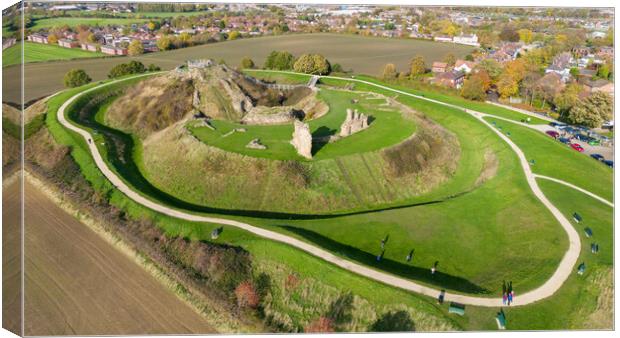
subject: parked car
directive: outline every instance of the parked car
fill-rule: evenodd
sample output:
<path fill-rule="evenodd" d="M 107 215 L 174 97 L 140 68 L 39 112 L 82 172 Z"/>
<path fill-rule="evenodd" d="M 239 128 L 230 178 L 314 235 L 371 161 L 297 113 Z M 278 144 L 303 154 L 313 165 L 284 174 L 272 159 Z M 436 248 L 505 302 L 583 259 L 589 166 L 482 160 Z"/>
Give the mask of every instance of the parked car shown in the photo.
<path fill-rule="evenodd" d="M 602 161 L 602 162 L 612 168 L 614 167 L 614 161 L 612 160 L 606 160 Z"/>
<path fill-rule="evenodd" d="M 569 139 L 564 137 L 560 137 L 559 139 L 558 137 L 558 141 L 564 144 L 568 145 L 570 144 L 570 140 Z"/>
<path fill-rule="evenodd" d="M 576 143 L 573 143 L 569 145 L 575 150 L 579 152 L 583 152 L 584 150 L 582 146 Z"/>
<path fill-rule="evenodd" d="M 546 134 L 550 136 L 550 137 L 557 138 L 559 137 L 559 133 L 555 131 L 551 130 L 547 131 L 546 130 Z"/>
<path fill-rule="evenodd" d="M 597 139 L 593 139 L 589 141 L 588 140 L 588 144 L 592 146 L 597 146 L 601 144 L 601 141 Z"/>
<path fill-rule="evenodd" d="M 603 156 L 600 154 L 592 154 L 589 156 L 599 161 L 603 161 L 605 160 L 604 156 Z"/>
<path fill-rule="evenodd" d="M 566 124 L 558 122 L 551 122 L 548 124 L 552 127 L 556 128 L 561 129 L 567 126 L 566 125 Z"/>

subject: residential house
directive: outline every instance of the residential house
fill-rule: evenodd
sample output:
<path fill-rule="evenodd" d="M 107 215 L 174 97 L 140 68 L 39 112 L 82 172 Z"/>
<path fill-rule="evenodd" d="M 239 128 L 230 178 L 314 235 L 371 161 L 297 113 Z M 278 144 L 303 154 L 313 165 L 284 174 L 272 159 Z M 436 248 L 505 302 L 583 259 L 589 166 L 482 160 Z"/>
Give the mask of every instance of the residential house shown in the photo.
<path fill-rule="evenodd" d="M 27 39 L 29 41 L 37 43 L 48 44 L 48 35 L 43 33 L 35 33 L 28 36 Z"/>
<path fill-rule="evenodd" d="M 443 35 L 439 35 L 434 37 L 434 41 L 443 42 L 452 42 L 452 37 Z"/>
<path fill-rule="evenodd" d="M 613 96 L 614 94 L 614 83 L 604 79 L 597 79 L 599 80 L 592 81 L 588 81 L 584 83 L 584 86 L 587 91 L 591 93 L 599 92 L 603 92 Z"/>
<path fill-rule="evenodd" d="M 447 72 L 449 68 L 447 63 L 441 62 L 433 62 L 432 67 L 431 69 L 433 73 L 442 73 Z"/>
<path fill-rule="evenodd" d="M 90 51 L 92 52 L 96 52 L 97 50 L 97 45 L 92 43 L 82 43 L 80 46 L 82 50 Z"/>
<path fill-rule="evenodd" d="M 465 75 L 463 71 L 452 70 L 450 71 L 436 74 L 432 81 L 433 84 L 438 85 L 444 86 L 452 88 L 460 89 L 463 84 Z"/>
<path fill-rule="evenodd" d="M 589 81 L 592 77 L 596 75 L 597 71 L 598 70 L 585 68 L 580 68 L 579 70 L 579 74 L 578 76 L 580 81 L 584 81 L 585 80 Z"/>
<path fill-rule="evenodd" d="M 540 78 L 536 84 L 536 88 L 546 93 L 551 97 L 555 97 L 559 93 L 562 91 L 566 84 L 562 80 L 562 76 L 554 72 L 550 72 Z"/>
<path fill-rule="evenodd" d="M 476 34 L 465 35 L 461 34 L 462 35 L 456 36 L 453 38 L 453 42 L 459 44 L 469 45 L 477 47 L 481 45 L 478 42 L 478 38 Z"/>
<path fill-rule="evenodd" d="M 582 47 L 575 47 L 572 49 L 572 53 L 576 56 L 574 57 L 582 58 L 590 54 L 590 48 L 584 46 Z"/>
<path fill-rule="evenodd" d="M 460 71 L 461 71 L 467 74 L 471 73 L 474 68 L 476 65 L 476 63 L 472 61 L 461 60 L 457 60 L 454 69 Z"/>
<path fill-rule="evenodd" d="M 575 63 L 571 53 L 567 52 L 564 52 L 557 55 L 554 59 L 552 63 L 545 71 L 545 73 L 555 73 L 561 76 L 562 81 L 565 83 L 570 79 L 570 69 Z"/>
<path fill-rule="evenodd" d="M 113 55 L 127 55 L 128 51 L 127 52 L 127 48 L 112 46 L 114 45 L 104 45 L 102 46 L 101 47 L 101 52 L 106 54 Z"/>
<path fill-rule="evenodd" d="M 65 48 L 76 48 L 80 46 L 79 42 L 77 40 L 73 40 L 64 38 L 58 40 L 58 45 Z"/>

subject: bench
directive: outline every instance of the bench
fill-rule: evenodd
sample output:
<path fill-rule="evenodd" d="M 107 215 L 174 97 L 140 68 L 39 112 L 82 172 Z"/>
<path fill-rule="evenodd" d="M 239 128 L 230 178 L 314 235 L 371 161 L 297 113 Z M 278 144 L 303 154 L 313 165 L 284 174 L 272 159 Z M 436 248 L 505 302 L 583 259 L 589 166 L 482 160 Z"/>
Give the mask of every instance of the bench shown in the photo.
<path fill-rule="evenodd" d="M 453 302 L 451 302 L 449 308 L 449 313 L 454 313 L 463 316 L 465 313 L 465 307 L 464 305 Z"/>

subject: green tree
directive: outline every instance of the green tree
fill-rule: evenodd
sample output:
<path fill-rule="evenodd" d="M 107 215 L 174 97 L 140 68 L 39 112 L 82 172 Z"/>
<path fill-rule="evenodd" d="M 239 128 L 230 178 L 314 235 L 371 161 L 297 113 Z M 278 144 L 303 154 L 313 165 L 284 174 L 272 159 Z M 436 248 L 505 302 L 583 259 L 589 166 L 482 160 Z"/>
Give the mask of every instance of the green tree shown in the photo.
<path fill-rule="evenodd" d="M 415 331 L 415 327 L 414 323 L 407 312 L 402 310 L 400 311 L 391 311 L 381 316 L 378 320 L 373 323 L 369 329 L 369 331 L 374 332 L 400 332 Z"/>
<path fill-rule="evenodd" d="M 128 53 L 130 56 L 134 56 L 143 54 L 144 52 L 144 47 L 141 41 L 138 40 L 134 40 L 129 44 L 128 49 Z"/>
<path fill-rule="evenodd" d="M 272 51 L 268 56 L 265 62 L 264 67 L 265 69 L 286 70 L 290 70 L 293 68 L 294 60 L 294 56 L 290 52 L 282 51 Z"/>
<path fill-rule="evenodd" d="M 610 70 L 608 65 L 607 64 L 603 64 L 598 68 L 596 76 L 597 75 L 600 78 L 604 79 L 608 79 L 610 74 Z"/>
<path fill-rule="evenodd" d="M 486 97 L 486 93 L 483 81 L 481 77 L 473 75 L 468 79 L 466 79 L 461 90 L 461 96 L 467 99 L 472 100 L 483 101 Z"/>
<path fill-rule="evenodd" d="M 564 90 L 555 97 L 553 102 L 556 107 L 562 115 L 566 114 L 572 107 L 576 106 L 579 102 L 579 94 L 581 91 L 581 86 L 576 83 L 571 83 L 564 88 Z"/>
<path fill-rule="evenodd" d="M 48 37 L 48 43 L 52 45 L 54 45 L 58 43 L 58 36 L 57 38 L 56 34 L 49 34 Z"/>
<path fill-rule="evenodd" d="M 382 76 L 383 80 L 390 81 L 395 80 L 397 76 L 396 66 L 394 64 L 390 63 L 384 66 L 383 72 Z"/>
<path fill-rule="evenodd" d="M 410 73 L 411 77 L 415 77 L 424 74 L 426 71 L 426 67 L 424 58 L 421 56 L 416 56 L 411 60 L 410 65 Z"/>
<path fill-rule="evenodd" d="M 239 31 L 231 31 L 228 36 L 228 40 L 235 40 L 241 37 L 241 35 Z"/>
<path fill-rule="evenodd" d="M 496 85 L 499 93 L 502 98 L 510 97 L 518 94 L 519 87 L 517 82 L 510 74 L 506 73 L 502 73 L 502 74 L 498 80 Z"/>
<path fill-rule="evenodd" d="M 161 69 L 160 67 L 155 65 L 156 64 L 149 64 L 148 68 L 146 69 L 150 72 L 156 71 L 160 71 Z"/>
<path fill-rule="evenodd" d="M 531 43 L 533 40 L 533 33 L 531 30 L 527 29 L 522 29 L 518 30 L 519 40 L 526 44 L 527 44 Z"/>
<path fill-rule="evenodd" d="M 604 122 L 610 120 L 613 116 L 613 100 L 609 94 L 602 92 L 595 92 L 585 100 L 581 101 L 568 112 L 567 119 L 570 123 L 587 126 L 587 127 L 596 128 L 600 127 Z"/>
<path fill-rule="evenodd" d="M 515 42 L 519 41 L 520 40 L 520 36 L 519 34 L 513 27 L 509 26 L 505 26 L 502 30 L 499 35 L 499 37 L 502 41 Z"/>
<path fill-rule="evenodd" d="M 71 88 L 81 86 L 91 82 L 92 80 L 84 70 L 80 69 L 73 69 L 65 74 L 64 79 L 64 83 L 65 87 Z"/>
<path fill-rule="evenodd" d="M 317 54 L 304 54 L 295 62 L 293 67 L 296 72 L 300 72 L 310 74 L 322 75 L 330 73 L 330 64 L 324 56 Z"/>
<path fill-rule="evenodd" d="M 443 62 L 444 62 L 449 65 L 448 66 L 452 67 L 455 65 L 456 61 L 456 57 L 454 54 L 450 53 L 449 53 L 444 57 Z"/>
<path fill-rule="evenodd" d="M 497 81 L 499 77 L 502 73 L 502 65 L 498 62 L 496 60 L 490 59 L 485 59 L 478 64 L 478 69 L 486 71 L 490 78 L 493 83 Z"/>
<path fill-rule="evenodd" d="M 169 36 L 168 35 L 164 35 L 156 41 L 156 46 L 157 44 L 158 49 L 163 51 L 171 49 L 172 45 L 172 42 Z"/>
<path fill-rule="evenodd" d="M 345 72 L 341 65 L 338 63 L 336 63 L 331 66 L 331 68 L 332 72 L 339 73 L 343 73 Z"/>
<path fill-rule="evenodd" d="M 253 60 L 250 58 L 246 56 L 241 61 L 240 65 L 242 69 L 249 69 L 254 68 L 255 65 Z"/>

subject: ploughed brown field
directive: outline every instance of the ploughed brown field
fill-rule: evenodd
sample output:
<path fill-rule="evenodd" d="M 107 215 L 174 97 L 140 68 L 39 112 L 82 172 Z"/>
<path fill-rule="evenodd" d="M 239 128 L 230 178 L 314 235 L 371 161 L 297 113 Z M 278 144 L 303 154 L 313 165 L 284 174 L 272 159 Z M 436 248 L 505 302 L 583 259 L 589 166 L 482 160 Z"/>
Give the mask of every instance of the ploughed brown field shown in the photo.
<path fill-rule="evenodd" d="M 340 63 L 345 70 L 353 69 L 357 74 L 381 75 L 382 67 L 387 63 L 394 63 L 400 71 L 406 71 L 410 61 L 415 55 L 422 55 L 425 59 L 428 67 L 434 61 L 442 60 L 446 54 L 451 53 L 458 57 L 462 57 L 473 50 L 474 47 L 429 41 L 408 39 L 394 39 L 337 34 L 319 33 L 315 34 L 300 34 L 242 39 L 144 55 L 139 57 L 108 57 L 26 64 L 24 70 L 25 102 L 63 90 L 63 75 L 72 68 L 84 69 L 95 81 L 105 79 L 109 71 L 114 65 L 136 59 L 147 65 L 153 63 L 165 70 L 172 69 L 190 59 L 204 58 L 223 59 L 229 66 L 237 66 L 242 58 L 247 56 L 253 59 L 258 66 L 262 66 L 267 55 L 274 50 L 286 50 L 298 56 L 304 53 L 321 53 L 333 63 Z M 19 73 L 21 64 L 3 68 L 4 101 L 20 102 L 20 78 Z"/>
<path fill-rule="evenodd" d="M 145 270 L 58 206 L 35 187 L 26 182 L 25 187 L 26 221 L 25 236 L 25 335 L 75 335 L 168 334 L 213 333 L 213 329 L 203 318 L 150 275 Z M 5 200 L 18 198 L 19 185 L 14 183 L 4 189 L 5 206 L 9 205 L 18 206 L 15 202 Z"/>
<path fill-rule="evenodd" d="M 3 177 L 2 206 L 2 288 L 3 292 L 2 303 L 2 327 L 15 333 L 21 335 L 21 266 L 20 249 L 21 251 L 21 232 L 20 221 L 21 217 L 20 204 L 20 181 L 16 179 L 4 186 L 4 179 Z"/>

